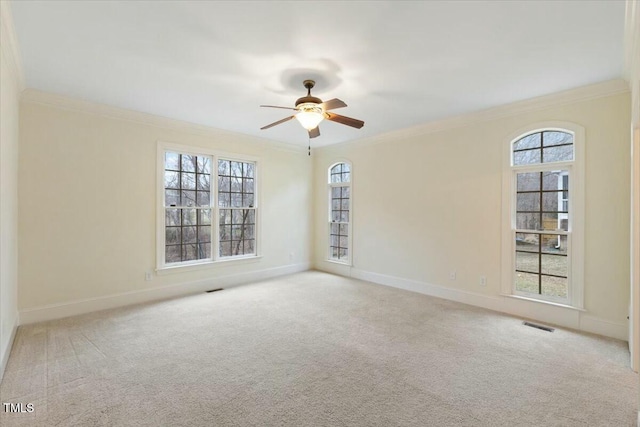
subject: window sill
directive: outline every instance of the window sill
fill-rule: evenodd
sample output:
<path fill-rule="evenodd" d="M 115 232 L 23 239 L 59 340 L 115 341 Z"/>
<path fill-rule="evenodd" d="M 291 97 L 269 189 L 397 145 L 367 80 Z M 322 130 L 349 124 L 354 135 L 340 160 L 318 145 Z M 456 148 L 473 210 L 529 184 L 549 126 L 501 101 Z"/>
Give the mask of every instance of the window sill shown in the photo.
<path fill-rule="evenodd" d="M 507 294 L 501 294 L 502 296 L 515 299 L 545 304 L 558 307 L 563 308 L 574 310 L 582 312 L 586 312 L 585 309 L 569 305 L 556 302 L 532 298 L 519 295 Z"/>
<path fill-rule="evenodd" d="M 258 262 L 262 259 L 262 255 L 255 256 L 243 257 L 204 262 L 184 265 L 168 266 L 156 269 L 156 273 L 159 275 L 164 275 L 176 273 L 180 273 L 192 271 L 203 270 L 216 267 L 217 266 L 229 266 L 238 264 L 242 264 Z"/>
<path fill-rule="evenodd" d="M 324 261 L 340 265 L 347 266 L 351 267 L 353 265 L 348 261 L 341 261 L 329 259 L 327 259 Z"/>

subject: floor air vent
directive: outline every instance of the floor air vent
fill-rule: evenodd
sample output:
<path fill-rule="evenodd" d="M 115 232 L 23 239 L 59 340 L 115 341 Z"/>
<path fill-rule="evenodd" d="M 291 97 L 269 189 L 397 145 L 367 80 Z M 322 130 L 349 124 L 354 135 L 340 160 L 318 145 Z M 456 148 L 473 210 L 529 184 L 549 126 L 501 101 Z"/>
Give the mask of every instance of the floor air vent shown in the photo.
<path fill-rule="evenodd" d="M 523 325 L 535 328 L 549 332 L 554 332 L 555 329 L 550 327 L 545 326 L 525 321 L 524 323 L 523 321 Z"/>
<path fill-rule="evenodd" d="M 214 292 L 221 291 L 224 289 L 222 288 L 216 288 L 218 289 L 214 289 L 206 291 L 206 293 L 210 293 Z"/>

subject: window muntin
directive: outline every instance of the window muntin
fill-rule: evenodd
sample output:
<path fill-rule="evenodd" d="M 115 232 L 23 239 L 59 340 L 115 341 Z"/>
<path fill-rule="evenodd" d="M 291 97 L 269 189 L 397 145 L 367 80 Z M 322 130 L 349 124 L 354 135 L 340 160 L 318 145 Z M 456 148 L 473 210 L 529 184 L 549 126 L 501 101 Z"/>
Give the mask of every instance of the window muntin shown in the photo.
<path fill-rule="evenodd" d="M 514 246 L 513 293 L 551 301 L 568 302 L 570 298 L 571 262 L 570 186 L 572 165 L 574 158 L 574 138 L 572 133 L 555 130 L 543 130 L 526 135 L 512 143 L 511 156 L 514 176 L 513 207 L 513 222 L 512 229 Z M 546 166 L 547 163 L 557 164 L 561 167 Z"/>
<path fill-rule="evenodd" d="M 350 259 L 350 225 L 351 203 L 351 166 L 347 163 L 339 163 L 329 168 L 329 260 L 348 263 Z"/>
<path fill-rule="evenodd" d="M 163 231 L 159 238 L 159 243 L 164 245 L 162 252 L 158 251 L 159 268 L 202 263 L 257 255 L 257 207 L 256 162 L 221 157 L 211 154 L 196 154 L 165 148 L 162 152 L 163 163 L 162 167 L 163 215 L 162 221 Z"/>

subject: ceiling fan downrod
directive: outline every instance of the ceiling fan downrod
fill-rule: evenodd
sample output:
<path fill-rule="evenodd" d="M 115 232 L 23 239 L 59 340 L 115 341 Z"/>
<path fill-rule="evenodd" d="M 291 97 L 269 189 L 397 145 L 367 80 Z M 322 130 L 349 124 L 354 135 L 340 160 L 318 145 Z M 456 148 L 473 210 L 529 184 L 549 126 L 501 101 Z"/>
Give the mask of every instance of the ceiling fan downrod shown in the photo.
<path fill-rule="evenodd" d="M 303 83 L 304 87 L 308 90 L 307 96 L 311 96 L 311 90 L 315 85 L 315 81 L 313 80 L 304 80 Z"/>

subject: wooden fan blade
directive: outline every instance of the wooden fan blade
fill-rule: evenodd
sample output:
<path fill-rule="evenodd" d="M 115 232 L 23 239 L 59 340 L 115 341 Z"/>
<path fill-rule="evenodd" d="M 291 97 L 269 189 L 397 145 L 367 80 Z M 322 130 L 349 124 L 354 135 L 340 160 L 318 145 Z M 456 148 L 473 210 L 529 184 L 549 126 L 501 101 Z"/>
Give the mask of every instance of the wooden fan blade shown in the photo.
<path fill-rule="evenodd" d="M 308 131 L 309 132 L 309 136 L 310 138 L 314 138 L 320 136 L 319 126 L 315 128 Z"/>
<path fill-rule="evenodd" d="M 288 117 L 270 124 L 265 126 L 260 129 L 263 130 L 264 130 L 280 124 L 288 121 L 294 118 L 296 116 L 291 116 L 289 117 Z"/>
<path fill-rule="evenodd" d="M 285 109 L 294 110 L 298 111 L 297 110 L 296 108 L 288 107 L 277 106 L 269 105 L 260 105 L 260 107 L 274 108 Z"/>
<path fill-rule="evenodd" d="M 332 113 L 326 113 L 326 117 L 328 120 L 336 122 L 359 129 L 363 127 L 364 121 L 359 120 L 344 116 L 339 115 Z"/>
<path fill-rule="evenodd" d="M 342 101 L 342 100 L 335 98 L 320 104 L 320 107 L 322 107 L 324 111 L 327 111 L 339 108 L 347 107 L 347 104 Z"/>

